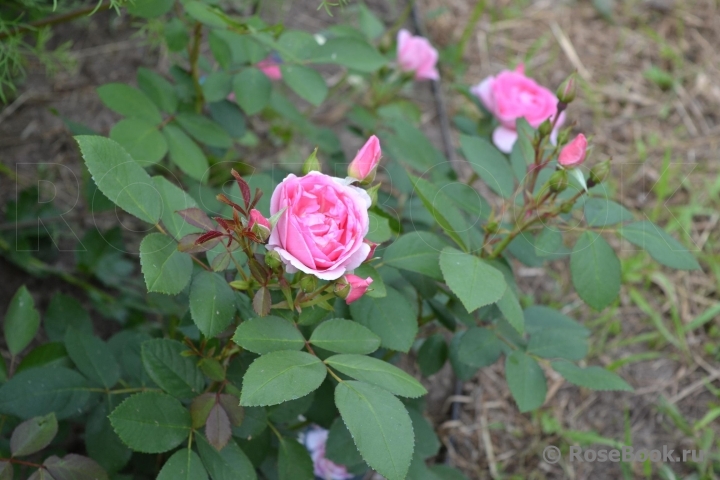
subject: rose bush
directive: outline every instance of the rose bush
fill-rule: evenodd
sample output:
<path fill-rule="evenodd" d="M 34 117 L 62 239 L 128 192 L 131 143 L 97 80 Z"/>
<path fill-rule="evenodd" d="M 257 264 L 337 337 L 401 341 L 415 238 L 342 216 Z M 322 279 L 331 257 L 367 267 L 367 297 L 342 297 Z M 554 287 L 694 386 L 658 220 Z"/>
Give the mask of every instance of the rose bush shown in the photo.
<path fill-rule="evenodd" d="M 394 364 L 405 354 L 427 378 L 449 364 L 460 381 L 503 359 L 507 387 L 520 412 L 542 409 L 548 391 L 546 373 L 553 371 L 572 384 L 598 390 L 632 390 L 616 373 L 585 363 L 591 331 L 577 321 L 522 292 L 514 275 L 521 264 L 535 268 L 568 258 L 572 283 L 580 298 L 597 312 L 619 301 L 621 262 L 603 235 L 618 235 L 670 268 L 699 269 L 697 261 L 672 237 L 650 221 L 634 221 L 631 212 L 609 198 L 603 183 L 612 173 L 608 160 L 592 156 L 584 134 L 568 142 L 571 128 L 560 130 L 576 92 L 573 75 L 553 94 L 517 69 L 491 76 L 471 90 L 486 109 L 456 116 L 460 152 L 473 176 L 464 178 L 421 131 L 421 112 L 412 100 L 422 81 L 439 79 L 438 53 L 427 40 L 388 28 L 363 5 L 356 10 L 359 30 L 346 24 L 308 33 L 219 9 L 217 2 L 148 0 L 128 7 L 131 14 L 160 23 L 172 67 L 166 75 L 140 68 L 136 87 L 118 83 L 101 86 L 97 92 L 107 107 L 124 117 L 104 136 L 76 128 L 91 212 L 119 207 L 125 220 L 144 226 L 126 233 L 138 248 L 143 291 L 129 287 L 133 265 L 121 252 L 124 240 L 118 229 L 88 232 L 81 240 L 95 250 L 76 255 L 85 278 L 72 280 L 89 291 L 87 301 L 98 314 L 118 322 L 109 338 L 96 337 L 84 304 L 63 296 L 54 297 L 42 320 L 44 333 L 51 341 L 26 351 L 41 325 L 41 315 L 26 288 L 15 296 L 4 321 L 10 367 L 0 390 L 0 409 L 10 441 L 0 445 L 0 473 L 63 479 L 69 467 L 79 479 L 276 479 L 349 478 L 374 470 L 389 480 L 461 479 L 459 472 L 437 465 L 444 455 L 440 440 L 423 414 L 426 386 Z M 341 98 L 348 129 L 363 146 L 349 162 L 337 131 L 313 122 L 315 109 L 333 94 Z M 56 270 L 18 248 L 8 258 L 25 268 L 50 275 Z M 80 456 L 55 435 L 74 430 L 85 432 Z M 31 236 L 17 235 L 17 246 L 28 246 Z M 346 179 L 321 173 L 347 170 Z M 490 137 L 486 112 L 494 116 Z M 488 189 L 474 189 L 480 179 Z"/>

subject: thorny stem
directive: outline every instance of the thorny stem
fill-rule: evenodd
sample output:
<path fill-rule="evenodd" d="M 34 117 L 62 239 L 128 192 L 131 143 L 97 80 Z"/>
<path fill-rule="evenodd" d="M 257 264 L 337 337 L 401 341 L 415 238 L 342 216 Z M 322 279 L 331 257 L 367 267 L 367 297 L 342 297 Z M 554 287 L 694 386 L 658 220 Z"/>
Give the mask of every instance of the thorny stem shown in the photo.
<path fill-rule="evenodd" d="M 15 459 L 17 458 L 0 458 L 0 462 L 6 462 L 18 464 L 32 467 L 42 469 L 46 468 L 44 465 L 38 464 L 31 462 Z"/>

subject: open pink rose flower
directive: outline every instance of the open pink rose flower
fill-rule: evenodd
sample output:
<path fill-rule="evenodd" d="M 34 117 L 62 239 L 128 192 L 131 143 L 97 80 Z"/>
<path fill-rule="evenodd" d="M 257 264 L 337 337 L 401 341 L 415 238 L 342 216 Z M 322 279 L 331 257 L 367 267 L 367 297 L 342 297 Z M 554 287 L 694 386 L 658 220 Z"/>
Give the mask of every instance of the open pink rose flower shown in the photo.
<path fill-rule="evenodd" d="M 586 138 L 583 134 L 579 134 L 578 136 L 562 148 L 559 155 L 558 162 L 561 166 L 571 168 L 582 164 L 585 159 L 587 151 L 587 142 Z"/>
<path fill-rule="evenodd" d="M 318 427 L 313 427 L 304 434 L 304 444 L 310 454 L 313 464 L 315 475 L 324 480 L 350 480 L 355 476 L 348 472 L 345 466 L 336 464 L 325 457 L 327 439 L 329 434 L 328 430 Z"/>
<path fill-rule="evenodd" d="M 364 190 L 347 184 L 346 180 L 313 171 L 302 177 L 290 174 L 278 185 L 272 195 L 270 210 L 272 216 L 284 209 L 268 240 L 267 249 L 278 253 L 290 274 L 299 270 L 325 280 L 334 280 L 362 264 L 372 249 L 364 240 L 369 228 L 368 209 L 371 205 L 371 199 Z"/>
<path fill-rule="evenodd" d="M 348 175 L 364 183 L 369 183 L 374 180 L 379 162 L 382 154 L 379 139 L 373 134 L 359 151 L 353 161 L 348 165 Z"/>
<path fill-rule="evenodd" d="M 413 36 L 408 30 L 402 29 L 398 32 L 397 41 L 397 59 L 401 70 L 415 73 L 415 80 L 435 80 L 439 79 L 439 75 L 436 65 L 438 58 L 438 52 L 430 43 L 426 38 L 419 36 Z"/>
<path fill-rule="evenodd" d="M 538 128 L 543 121 L 556 115 L 558 99 L 551 91 L 539 85 L 532 79 L 524 76 L 524 66 L 520 65 L 515 71 L 504 70 L 496 76 L 490 76 L 477 85 L 471 88 L 471 92 L 478 97 L 500 124 L 494 131 L 492 136 L 494 144 L 503 152 L 510 153 L 518 135 L 516 131 L 516 121 L 520 118 L 525 118 L 533 128 Z M 557 132 L 564 122 L 564 111 L 558 120 L 551 136 L 551 140 L 555 142 Z"/>

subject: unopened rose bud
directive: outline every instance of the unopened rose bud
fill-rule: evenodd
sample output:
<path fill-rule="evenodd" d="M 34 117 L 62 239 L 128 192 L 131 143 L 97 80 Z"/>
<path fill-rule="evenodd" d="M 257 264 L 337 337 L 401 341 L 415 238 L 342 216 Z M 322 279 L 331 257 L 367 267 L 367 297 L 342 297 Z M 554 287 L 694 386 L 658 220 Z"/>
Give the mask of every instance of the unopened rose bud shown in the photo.
<path fill-rule="evenodd" d="M 300 287 L 304 292 L 308 293 L 314 291 L 317 287 L 317 277 L 310 275 L 305 275 L 300 281 Z"/>
<path fill-rule="evenodd" d="M 559 155 L 558 162 L 561 166 L 568 168 L 576 167 L 584 162 L 587 150 L 587 140 L 583 134 L 579 134 L 577 137 L 563 147 Z"/>
<path fill-rule="evenodd" d="M 311 171 L 321 171 L 321 166 L 317 157 L 317 148 L 312 152 L 312 153 L 305 161 L 302 168 L 302 172 L 305 176 Z"/>
<path fill-rule="evenodd" d="M 568 202 L 561 204 L 560 212 L 563 214 L 567 214 L 571 212 L 573 207 L 573 203 L 569 202 Z"/>
<path fill-rule="evenodd" d="M 266 265 L 273 269 L 275 269 L 279 267 L 283 264 L 282 260 L 280 256 L 275 250 L 266 252 L 265 257 L 265 261 Z"/>
<path fill-rule="evenodd" d="M 374 179 L 376 174 L 378 164 L 382 154 L 379 140 L 374 134 L 368 140 L 362 148 L 358 152 L 355 158 L 348 166 L 348 176 L 357 179 L 360 183 L 367 184 L 371 183 Z"/>
<path fill-rule="evenodd" d="M 547 119 L 543 122 L 542 122 L 538 128 L 538 132 L 539 132 L 541 138 L 547 137 L 547 136 L 551 134 L 552 130 L 552 123 L 550 119 Z"/>
<path fill-rule="evenodd" d="M 248 228 L 262 243 L 266 243 L 271 233 L 271 223 L 257 210 L 253 208 L 250 212 L 250 216 L 248 224 Z"/>
<path fill-rule="evenodd" d="M 567 188 L 568 184 L 568 178 L 567 171 L 563 169 L 559 169 L 553 173 L 548 181 L 548 187 L 552 193 L 559 193 L 563 191 Z"/>
<path fill-rule="evenodd" d="M 485 231 L 489 234 L 493 234 L 498 232 L 499 230 L 499 224 L 495 221 L 490 221 L 484 226 Z"/>
<path fill-rule="evenodd" d="M 577 74 L 573 73 L 561 84 L 557 90 L 556 95 L 559 101 L 567 105 L 575 99 L 576 95 L 576 75 Z"/>
<path fill-rule="evenodd" d="M 568 141 L 570 134 L 570 132 L 571 128 L 568 128 L 561 130 L 558 135 L 557 143 L 560 145 L 565 145 Z"/>
<path fill-rule="evenodd" d="M 596 185 L 602 183 L 606 179 L 610 172 L 610 160 L 605 160 L 595 165 L 591 170 L 588 181 L 588 187 L 590 188 Z"/>
<path fill-rule="evenodd" d="M 349 304 L 361 298 L 366 292 L 369 286 L 374 281 L 369 277 L 364 279 L 352 274 L 346 274 L 337 281 L 335 285 L 334 290 L 337 296 L 345 300 L 347 304 Z"/>
<path fill-rule="evenodd" d="M 248 289 L 250 285 L 248 281 L 241 280 L 237 280 L 229 283 L 230 287 L 234 289 L 243 291 Z"/>
<path fill-rule="evenodd" d="M 370 241 L 366 239 L 363 241 L 370 246 L 370 250 L 367 257 L 366 256 L 365 263 L 373 258 L 374 258 L 375 251 L 377 247 L 379 244 Z"/>

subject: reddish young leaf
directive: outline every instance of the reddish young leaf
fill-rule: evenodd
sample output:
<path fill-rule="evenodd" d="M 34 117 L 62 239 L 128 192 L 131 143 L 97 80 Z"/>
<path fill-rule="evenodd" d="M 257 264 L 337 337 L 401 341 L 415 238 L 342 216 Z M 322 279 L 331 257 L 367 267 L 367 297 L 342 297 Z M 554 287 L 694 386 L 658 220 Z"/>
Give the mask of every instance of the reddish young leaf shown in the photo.
<path fill-rule="evenodd" d="M 47 416 L 43 416 L 32 418 L 22 423 L 16 427 L 11 436 L 10 443 L 11 452 L 14 457 L 24 456 L 32 454 L 41 450 L 50 444 L 57 433 L 58 429 L 58 424 L 54 413 L 50 412 Z"/>
<path fill-rule="evenodd" d="M 56 456 L 52 456 L 46 459 L 43 463 L 54 480 L 108 480 L 108 476 L 104 469 L 92 459 L 76 454 L 68 454 L 61 459 Z"/>
<path fill-rule="evenodd" d="M 250 188 L 248 184 L 242 177 L 238 172 L 233 169 L 232 168 L 231 173 L 235 178 L 239 186 L 246 208 L 249 210 L 250 206 L 251 196 Z"/>
<path fill-rule="evenodd" d="M 206 231 L 214 230 L 214 226 L 208 215 L 199 208 L 195 207 L 177 211 L 176 211 L 186 222 L 192 225 L 202 229 Z"/>
<path fill-rule="evenodd" d="M 207 441 L 217 450 L 222 450 L 231 438 L 232 433 L 230 420 L 227 414 L 220 404 L 216 403 L 212 408 L 207 419 L 205 430 Z"/>
<path fill-rule="evenodd" d="M 255 196 L 251 204 L 248 208 L 248 210 L 250 210 L 254 209 L 257 204 L 262 197 L 263 196 L 263 192 L 258 188 L 256 188 L 255 195 Z"/>
<path fill-rule="evenodd" d="M 219 394 L 219 401 L 226 412 L 232 425 L 236 426 L 240 426 L 244 418 L 244 410 L 242 406 L 240 406 L 240 401 L 238 397 L 226 394 Z"/>
<path fill-rule="evenodd" d="M 232 207 L 234 211 L 239 211 L 243 213 L 243 214 L 247 214 L 246 213 L 245 209 L 231 200 L 225 195 L 221 193 L 216 196 L 216 199 L 222 203 L 223 203 Z"/>
<path fill-rule="evenodd" d="M 219 231 L 211 231 L 201 235 L 196 241 L 196 245 L 200 245 L 211 240 L 216 239 L 225 235 L 225 234 Z"/>
<path fill-rule="evenodd" d="M 271 298 L 269 289 L 266 287 L 261 287 L 255 294 L 253 301 L 253 308 L 256 313 L 260 316 L 266 316 L 270 313 L 271 307 Z"/>
<path fill-rule="evenodd" d="M 193 428 L 199 428 L 206 423 L 211 410 L 216 403 L 217 397 L 216 393 L 204 393 L 194 398 L 191 403 L 190 408 L 190 412 L 192 420 L 192 424 Z"/>
<path fill-rule="evenodd" d="M 235 227 L 235 222 L 231 220 L 222 218 L 223 217 L 214 217 L 214 219 L 222 228 L 228 232 L 230 232 L 234 231 Z"/>
<path fill-rule="evenodd" d="M 187 253 L 199 253 L 207 251 L 215 247 L 220 242 L 219 238 L 211 240 L 200 245 L 198 245 L 197 240 L 204 234 L 195 233 L 193 234 L 188 234 L 179 241 L 178 250 Z"/>

